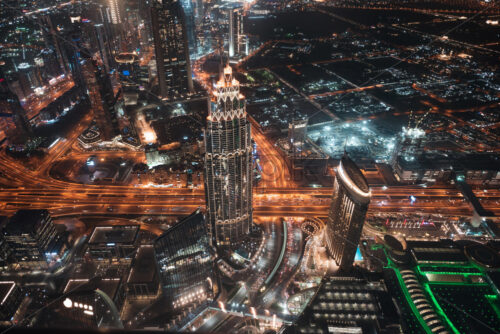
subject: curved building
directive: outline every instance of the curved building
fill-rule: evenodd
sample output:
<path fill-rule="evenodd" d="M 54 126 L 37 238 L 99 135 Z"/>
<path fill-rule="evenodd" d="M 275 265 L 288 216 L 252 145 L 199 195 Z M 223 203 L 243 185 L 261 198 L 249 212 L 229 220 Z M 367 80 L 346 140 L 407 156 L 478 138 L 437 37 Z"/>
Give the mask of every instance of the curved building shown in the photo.
<path fill-rule="evenodd" d="M 368 206 L 370 202 L 371 194 L 367 181 L 355 163 L 345 153 L 340 162 L 337 171 L 334 183 L 334 191 L 326 225 L 325 237 L 328 253 L 336 262 L 341 270 L 349 269 L 352 265 L 360 238 Z"/>
<path fill-rule="evenodd" d="M 228 64 L 215 87 L 212 102 L 212 107 L 207 120 L 207 128 L 205 134 L 205 185 L 207 208 L 208 228 L 215 245 L 224 247 L 238 243 L 249 233 L 252 220 L 252 151 L 250 127 L 246 114 L 244 97 L 240 93 L 239 82 L 232 77 L 232 69 Z"/>

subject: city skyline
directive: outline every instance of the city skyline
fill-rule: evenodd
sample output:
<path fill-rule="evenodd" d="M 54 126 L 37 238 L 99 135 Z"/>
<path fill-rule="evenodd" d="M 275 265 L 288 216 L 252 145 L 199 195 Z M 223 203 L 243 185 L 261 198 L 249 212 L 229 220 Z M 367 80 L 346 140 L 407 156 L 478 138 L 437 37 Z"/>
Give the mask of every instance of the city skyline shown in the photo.
<path fill-rule="evenodd" d="M 0 332 L 38 331 L 125 332 L 133 331 L 222 333 L 495 334 L 500 326 L 500 92 L 498 28 L 499 3 L 481 0 L 371 1 L 341 0 L 337 1 L 111 0 L 83 1 L 47 0 L 0 0 L 0 310 Z"/>

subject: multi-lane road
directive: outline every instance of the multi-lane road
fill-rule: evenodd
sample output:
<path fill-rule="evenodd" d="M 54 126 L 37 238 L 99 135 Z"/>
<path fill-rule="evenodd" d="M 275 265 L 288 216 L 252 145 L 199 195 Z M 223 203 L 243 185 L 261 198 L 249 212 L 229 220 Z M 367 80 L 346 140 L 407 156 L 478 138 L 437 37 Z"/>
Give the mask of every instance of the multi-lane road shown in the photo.
<path fill-rule="evenodd" d="M 66 216 L 82 214 L 100 214 L 107 215 L 130 214 L 173 215 L 184 215 L 205 204 L 203 189 L 171 188 L 158 188 L 129 185 L 93 185 L 68 182 L 52 178 L 49 172 L 50 168 L 57 160 L 69 155 L 83 156 L 87 153 L 71 151 L 78 136 L 86 127 L 92 118 L 90 114 L 64 140 L 60 141 L 36 167 L 27 168 L 18 161 L 1 152 L 0 159 L 0 214 L 8 215 L 22 208 L 47 208 L 56 216 Z M 332 188 L 310 188 L 298 187 L 291 179 L 286 163 L 273 144 L 254 126 L 253 137 L 257 145 L 262 169 L 262 179 L 254 191 L 254 208 L 255 216 L 326 216 L 332 192 Z M 417 186 L 397 186 L 395 187 L 372 187 L 372 199 L 370 210 L 376 212 L 403 212 L 438 213 L 449 215 L 471 215 L 471 210 L 459 190 L 452 186 L 437 186 L 425 188 Z M 475 191 L 483 206 L 496 214 L 500 214 L 500 189 L 499 190 Z M 87 154 L 102 156 L 119 154 L 115 152 L 92 152 Z M 412 204 L 409 199 L 411 194 L 418 199 Z M 131 154 L 137 159 L 137 151 Z"/>

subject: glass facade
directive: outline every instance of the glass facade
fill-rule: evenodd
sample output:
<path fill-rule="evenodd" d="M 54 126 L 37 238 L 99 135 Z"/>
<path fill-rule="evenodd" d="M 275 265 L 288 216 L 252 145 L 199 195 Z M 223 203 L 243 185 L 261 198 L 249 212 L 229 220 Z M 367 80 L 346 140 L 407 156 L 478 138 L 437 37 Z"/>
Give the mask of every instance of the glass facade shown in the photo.
<path fill-rule="evenodd" d="M 169 229 L 154 241 L 155 255 L 163 293 L 171 303 L 174 309 L 181 308 L 188 305 L 198 304 L 214 297 L 214 277 L 213 258 L 210 249 L 205 219 L 201 212 L 197 211 Z"/>

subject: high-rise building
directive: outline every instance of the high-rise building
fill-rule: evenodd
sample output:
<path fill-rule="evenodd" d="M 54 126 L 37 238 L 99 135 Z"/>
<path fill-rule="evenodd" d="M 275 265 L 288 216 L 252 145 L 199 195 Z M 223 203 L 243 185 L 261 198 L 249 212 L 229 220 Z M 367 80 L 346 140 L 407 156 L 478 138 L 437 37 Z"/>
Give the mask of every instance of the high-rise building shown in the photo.
<path fill-rule="evenodd" d="M 188 44 L 189 51 L 190 55 L 196 55 L 197 53 L 196 25 L 195 24 L 195 7 L 196 3 L 191 0 L 181 0 L 182 7 L 184 12 L 186 23 L 186 32 Z"/>
<path fill-rule="evenodd" d="M 119 0 L 107 0 L 106 3 L 109 10 L 112 25 L 113 24 L 121 24 L 123 20 L 123 16 L 125 11 L 123 7 L 123 2 L 125 1 Z"/>
<path fill-rule="evenodd" d="M 87 87 L 91 105 L 95 113 L 95 119 L 103 140 L 110 140 L 120 134 L 120 130 L 117 116 L 115 106 L 120 95 L 115 95 L 112 86 L 108 73 L 95 62 L 87 59 L 82 66 L 82 73 Z"/>
<path fill-rule="evenodd" d="M 352 265 L 360 238 L 368 206 L 370 202 L 371 194 L 368 184 L 363 174 L 353 161 L 345 153 L 340 162 L 337 171 L 334 183 L 334 191 L 327 221 L 325 239 L 328 253 L 336 262 L 339 266 L 339 270 L 348 270 Z"/>
<path fill-rule="evenodd" d="M 193 85 L 191 67 L 189 55 L 187 31 L 185 16 L 181 5 L 178 0 L 153 0 L 151 10 L 152 29 L 154 41 L 158 82 L 160 90 L 160 94 L 162 98 L 174 98 L 178 96 L 193 92 Z"/>
<path fill-rule="evenodd" d="M 228 53 L 230 58 L 237 56 L 242 56 L 248 54 L 247 42 L 247 38 L 244 34 L 243 25 L 242 8 L 236 8 L 232 7 L 229 9 L 228 20 L 229 27 L 228 48 Z"/>
<path fill-rule="evenodd" d="M 63 52 L 60 42 L 54 27 L 52 21 L 51 15 L 44 15 L 39 18 L 41 25 L 46 28 L 41 30 L 44 34 L 45 43 L 47 48 L 54 50 L 61 70 L 65 73 L 69 73 L 70 70 L 66 56 Z"/>
<path fill-rule="evenodd" d="M 0 67 L 0 142 L 8 138 L 9 144 L 24 144 L 32 135 L 32 130 L 26 115 L 25 111 L 21 105 L 17 95 L 11 91 L 7 83 L 7 79 L 2 70 Z"/>
<path fill-rule="evenodd" d="M 214 273 L 214 266 L 204 216 L 198 209 L 189 216 L 173 226 L 155 240 L 154 244 L 156 260 L 162 288 L 165 297 L 173 309 L 179 309 L 189 306 L 197 305 L 213 298 L 216 290 L 216 283 Z"/>
<path fill-rule="evenodd" d="M 212 100 L 212 106 L 207 119 L 207 128 L 205 134 L 205 187 L 207 207 L 208 226 L 212 241 L 218 246 L 228 246 L 240 242 L 244 236 L 249 233 L 252 222 L 252 156 L 251 133 L 250 125 L 247 119 L 244 98 L 240 93 L 239 82 L 233 78 L 231 66 L 227 65 L 224 69 L 220 79 L 216 84 Z"/>
<path fill-rule="evenodd" d="M 31 268 L 46 268 L 49 262 L 57 259 L 65 249 L 64 241 L 60 235 L 56 232 L 56 229 L 48 210 L 18 210 L 10 220 L 3 230 L 3 237 L 12 251 L 11 257 L 14 263 L 22 267 Z"/>

